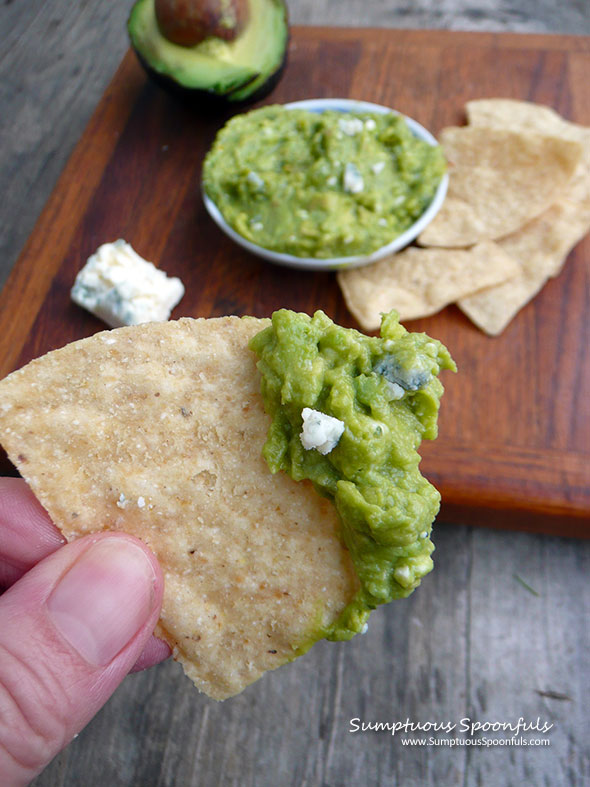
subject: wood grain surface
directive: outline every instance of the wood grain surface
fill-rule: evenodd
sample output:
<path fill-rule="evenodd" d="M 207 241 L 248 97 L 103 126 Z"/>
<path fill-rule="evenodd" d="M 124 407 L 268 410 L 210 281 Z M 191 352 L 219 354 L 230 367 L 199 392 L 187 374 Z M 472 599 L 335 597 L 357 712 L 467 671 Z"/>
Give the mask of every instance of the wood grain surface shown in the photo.
<path fill-rule="evenodd" d="M 349 643 L 318 643 L 304 659 L 267 676 L 234 700 L 219 705 L 198 694 L 173 662 L 128 678 L 103 710 L 34 783 L 36 787 L 218 787 L 401 785 L 405 787 L 502 787 L 526 785 L 584 785 L 590 783 L 589 717 L 590 634 L 588 629 L 590 552 L 587 541 L 437 524 L 435 570 L 412 597 L 375 612 L 367 634 Z M 100 328 L 66 302 L 74 271 L 109 233 L 121 234 L 170 272 L 195 264 L 190 287 L 214 287 L 202 306 L 221 314 L 226 303 L 243 303 L 242 287 L 250 287 L 262 267 L 250 258 L 237 269 L 229 261 L 220 265 L 224 241 L 200 213 L 196 184 L 184 182 L 167 197 L 183 204 L 169 244 L 160 245 L 158 227 L 140 226 L 141 204 L 105 201 L 109 183 L 122 184 L 126 172 L 139 181 L 133 193 L 153 202 L 161 180 L 149 171 L 152 156 L 162 165 L 183 123 L 212 136 L 216 124 L 179 109 L 150 88 L 129 58 L 92 122 L 99 122 L 109 111 L 127 113 L 127 129 L 109 135 L 107 126 L 94 153 L 80 144 L 65 180 L 75 180 L 63 202 L 52 198 L 43 217 L 46 233 L 23 252 L 31 258 L 0 303 L 4 331 L 11 329 L 13 340 L 4 342 L 8 367 L 42 350 L 51 339 L 56 314 L 71 339 Z M 574 100 L 568 82 L 573 77 L 581 85 L 588 55 L 587 39 L 574 38 L 415 33 L 405 35 L 385 30 L 371 35 L 373 81 L 369 74 L 360 87 L 374 97 L 401 96 L 404 78 L 416 80 L 409 91 L 426 97 L 425 114 L 413 114 L 436 131 L 437 101 L 425 95 L 433 83 L 426 72 L 444 62 L 456 69 L 444 82 L 458 114 L 464 97 L 499 94 L 520 96 L 522 67 L 529 78 L 527 98 L 553 103 L 572 118 L 588 112 L 587 92 Z M 506 722 L 545 720 L 553 724 L 549 747 L 403 746 L 399 734 L 349 732 L 351 718 L 366 721 L 459 722 L 461 718 Z M 319 46 L 324 36 L 336 42 L 337 31 L 295 31 L 294 43 L 308 42 L 290 55 L 295 63 L 314 54 L 302 86 L 286 81 L 272 98 L 285 97 L 288 83 L 297 97 L 328 94 L 334 69 L 338 87 L 350 85 L 345 51 L 358 52 L 358 35 L 353 31 L 343 45 Z M 272 286 L 248 295 L 247 304 L 262 309 L 268 297 L 279 306 L 282 297 L 327 297 L 326 309 L 343 308 L 328 276 L 313 275 L 308 283 L 270 273 Z M 519 3 L 518 12 L 505 0 L 495 10 L 529 30 L 552 15 L 527 18 L 527 3 Z M 427 21 L 451 21 L 456 4 L 442 4 L 434 11 L 420 0 L 403 19 L 422 13 Z M 124 146 L 105 173 L 91 181 L 85 168 L 108 160 L 119 145 Z M 68 229 L 68 217 L 87 211 L 92 206 L 92 219 Z M 555 6 L 555 25 L 584 12 L 570 4 L 564 17 Z M 461 377 L 448 378 L 448 407 Z M 52 235 L 51 221 L 62 221 L 64 239 Z M 26 344 L 12 348 L 15 337 L 34 330 Z M 184 231 L 192 238 L 194 257 L 181 244 Z M 450 458 L 469 472 L 469 458 L 458 454 Z M 468 2 L 475 21 L 491 18 Z M 51 312 L 38 311 L 49 295 L 55 303 Z M 489 513 L 500 526 L 509 509 Z M 535 462 L 535 446 L 524 446 L 527 461 Z M 310 14 L 320 14 L 320 5 L 306 1 Z M 487 72 L 471 70 L 472 62 L 486 63 Z M 129 97 L 117 109 L 124 83 Z M 342 21 L 344 12 L 335 7 L 334 18 Z M 366 19 L 374 18 L 375 8 L 367 8 Z M 385 14 L 390 4 L 375 3 Z M 164 166 L 163 183 L 171 182 Z M 22 319 L 28 327 L 11 326 Z M 6 7 L 15 15 L 17 3 Z M 140 135 L 133 139 L 129 125 Z"/>
<path fill-rule="evenodd" d="M 222 235 L 205 214 L 198 187 L 202 158 L 226 115 L 211 116 L 178 104 L 146 81 L 132 53 L 128 54 L 84 133 L 0 297 L 0 375 L 45 352 L 95 331 L 102 325 L 69 302 L 69 290 L 79 268 L 100 243 L 123 236 L 143 255 L 184 280 L 188 292 L 173 316 L 268 315 L 278 307 L 312 312 L 320 307 L 340 323 L 355 325 L 344 305 L 333 274 L 295 271 L 270 265 L 243 252 Z M 486 338 L 454 306 L 408 327 L 426 331 L 446 343 L 459 365 L 459 376 L 444 378 L 448 389 L 442 408 L 439 440 L 423 447 L 423 470 L 442 491 L 444 516 L 460 522 L 493 524 L 577 536 L 590 535 L 590 355 L 587 318 L 590 241 L 586 239 L 574 250 L 563 273 L 517 316 L 500 338 Z M 496 95 L 527 99 L 550 105 L 574 121 L 590 124 L 585 74 L 590 62 L 589 39 L 565 37 L 314 28 L 294 29 L 287 74 L 269 101 L 284 101 L 313 96 L 352 96 L 393 106 L 436 132 L 444 126 L 463 122 L 463 105 L 470 98 Z M 10 306 L 22 303 L 17 321 Z"/>

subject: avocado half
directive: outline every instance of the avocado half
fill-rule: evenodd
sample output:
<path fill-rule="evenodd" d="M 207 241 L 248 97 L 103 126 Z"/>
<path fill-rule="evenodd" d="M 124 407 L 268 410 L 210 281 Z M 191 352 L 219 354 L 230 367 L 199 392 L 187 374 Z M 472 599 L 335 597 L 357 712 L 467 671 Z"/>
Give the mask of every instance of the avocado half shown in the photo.
<path fill-rule="evenodd" d="M 211 36 L 195 46 L 187 47 L 170 42 L 162 34 L 157 23 L 154 0 L 138 0 L 133 7 L 127 25 L 131 44 L 147 73 L 157 84 L 175 94 L 187 98 L 204 98 L 234 103 L 253 101 L 267 94 L 277 84 L 285 64 L 288 40 L 288 17 L 284 0 L 249 0 L 249 20 L 240 34 L 232 42 Z"/>

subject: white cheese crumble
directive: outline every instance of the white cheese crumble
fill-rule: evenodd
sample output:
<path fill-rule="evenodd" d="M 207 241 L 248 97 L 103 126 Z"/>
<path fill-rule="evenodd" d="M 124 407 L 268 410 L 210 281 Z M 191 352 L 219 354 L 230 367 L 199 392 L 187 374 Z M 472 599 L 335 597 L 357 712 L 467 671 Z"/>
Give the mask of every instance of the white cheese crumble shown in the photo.
<path fill-rule="evenodd" d="M 395 580 L 403 587 L 407 587 L 411 585 L 412 579 L 410 569 L 408 565 L 404 565 L 395 569 L 393 573 Z"/>
<path fill-rule="evenodd" d="M 317 449 L 320 454 L 325 455 L 331 452 L 338 443 L 344 431 L 345 427 L 344 422 L 336 418 L 307 407 L 302 410 L 303 425 L 303 429 L 300 435 L 301 442 L 305 450 Z"/>
<path fill-rule="evenodd" d="M 385 167 L 385 161 L 381 160 L 372 165 L 371 169 L 372 169 L 373 173 L 377 175 L 381 173 Z"/>
<path fill-rule="evenodd" d="M 398 383 L 392 382 L 386 379 L 386 386 L 392 400 L 398 400 L 404 397 L 405 391 Z"/>
<path fill-rule="evenodd" d="M 348 193 L 354 194 L 362 192 L 364 188 L 364 182 L 363 177 L 354 163 L 349 162 L 345 166 L 343 181 L 343 189 Z"/>
<path fill-rule="evenodd" d="M 260 190 L 264 188 L 264 181 L 260 175 L 254 171 L 249 171 L 246 176 L 246 180 L 252 185 L 256 188 Z"/>
<path fill-rule="evenodd" d="M 184 286 L 179 278 L 171 277 L 138 255 L 130 245 L 121 239 L 112 243 L 102 244 L 78 273 L 71 294 L 73 301 L 94 314 L 112 327 L 168 320 L 172 310 L 184 295 Z"/>
<path fill-rule="evenodd" d="M 341 131 L 348 136 L 353 136 L 362 131 L 364 126 L 363 122 L 360 118 L 354 117 L 344 118 L 339 119 L 338 124 Z"/>

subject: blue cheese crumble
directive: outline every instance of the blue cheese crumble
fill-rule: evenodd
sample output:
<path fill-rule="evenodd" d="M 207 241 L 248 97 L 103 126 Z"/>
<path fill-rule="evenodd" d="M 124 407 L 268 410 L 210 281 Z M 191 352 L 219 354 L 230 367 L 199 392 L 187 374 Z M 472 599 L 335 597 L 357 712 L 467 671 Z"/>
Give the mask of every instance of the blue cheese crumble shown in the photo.
<path fill-rule="evenodd" d="M 300 437 L 301 442 L 305 450 L 317 449 L 320 454 L 325 455 L 331 452 L 337 445 L 344 431 L 345 427 L 344 422 L 334 417 L 307 407 L 302 410 L 303 427 Z"/>
<path fill-rule="evenodd" d="M 403 396 L 403 391 L 416 391 L 424 387 L 432 379 L 432 374 L 430 370 L 426 368 L 404 368 L 394 356 L 388 355 L 381 359 L 374 367 L 374 372 L 383 376 L 388 382 L 392 384 L 392 392 L 397 394 L 396 398 L 401 398 L 400 393 L 400 388 Z"/>
<path fill-rule="evenodd" d="M 345 165 L 343 180 L 343 190 L 351 194 L 356 194 L 362 192 L 364 188 L 364 181 L 362 176 L 356 165 L 350 162 Z"/>
<path fill-rule="evenodd" d="M 103 244 L 88 260 L 77 276 L 70 295 L 74 302 L 86 309 L 112 327 L 168 320 L 171 312 L 184 295 L 184 286 L 179 278 L 170 277 L 137 254 L 131 245 L 120 239 L 112 243 Z"/>
<path fill-rule="evenodd" d="M 338 126 L 343 133 L 349 136 L 353 136 L 358 133 L 362 132 L 364 126 L 362 118 L 354 117 L 344 117 L 338 121 Z"/>

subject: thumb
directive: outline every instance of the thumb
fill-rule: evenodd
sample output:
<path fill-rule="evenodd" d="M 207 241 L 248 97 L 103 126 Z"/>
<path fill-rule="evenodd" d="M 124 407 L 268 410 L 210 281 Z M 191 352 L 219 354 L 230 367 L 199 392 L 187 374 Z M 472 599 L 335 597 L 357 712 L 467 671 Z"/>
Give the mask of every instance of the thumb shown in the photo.
<path fill-rule="evenodd" d="M 79 732 L 107 700 L 137 660 L 152 632 L 159 616 L 163 589 L 163 577 L 155 557 L 144 544 L 130 536 L 118 533 L 106 533 L 84 537 L 63 547 L 35 566 L 0 597 L 0 770 L 3 785 L 26 785 Z"/>

